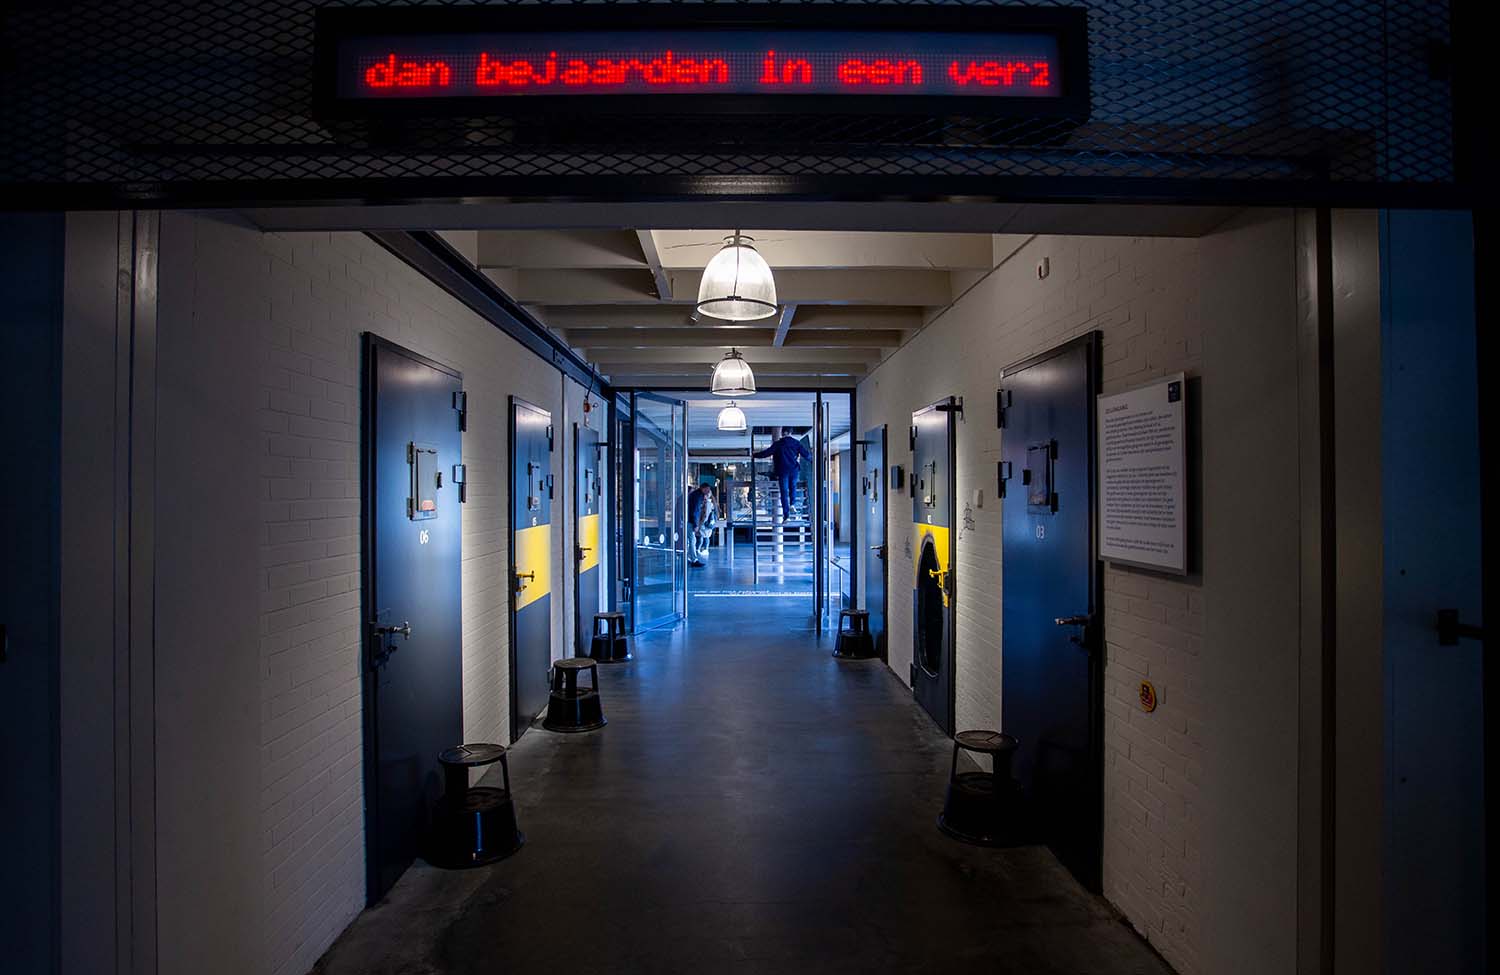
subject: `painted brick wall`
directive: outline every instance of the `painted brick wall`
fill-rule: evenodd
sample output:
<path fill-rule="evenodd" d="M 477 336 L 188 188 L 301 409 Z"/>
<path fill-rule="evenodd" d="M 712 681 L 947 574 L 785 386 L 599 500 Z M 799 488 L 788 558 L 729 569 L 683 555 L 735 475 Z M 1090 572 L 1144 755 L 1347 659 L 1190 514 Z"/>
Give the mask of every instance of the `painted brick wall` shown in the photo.
<path fill-rule="evenodd" d="M 364 863 L 360 665 L 359 404 L 360 335 L 367 330 L 462 371 L 469 396 L 469 425 L 462 444 L 470 484 L 462 518 L 463 709 L 466 740 L 508 741 L 508 572 L 507 395 L 515 393 L 551 411 L 562 429 L 563 377 L 360 234 L 269 235 L 217 218 L 169 213 L 167 221 L 192 223 L 170 238 L 190 242 L 191 253 L 163 253 L 163 287 L 192 296 L 200 330 L 257 327 L 259 359 L 224 381 L 254 384 L 259 404 L 260 439 L 240 470 L 223 474 L 260 479 L 260 782 L 262 841 L 260 917 L 255 919 L 265 973 L 304 973 L 364 905 Z M 563 648 L 564 600 L 553 598 L 553 648 Z M 554 531 L 554 565 L 565 566 L 561 517 Z M 233 323 L 211 313 L 228 302 L 243 310 Z M 561 441 L 552 463 L 558 485 L 566 484 Z M 244 593 L 224 593 L 226 601 L 257 597 Z"/>
<path fill-rule="evenodd" d="M 994 409 L 1001 368 L 1091 330 L 1102 331 L 1103 392 L 1123 390 L 1170 372 L 1201 373 L 1200 268 L 1195 240 L 1146 238 L 1037 237 L 1028 242 L 923 329 L 858 387 L 859 426 L 888 423 L 891 462 L 911 468 L 906 432 L 912 411 L 951 394 L 964 397 L 964 416 L 957 426 L 958 472 L 956 685 L 957 727 L 1005 727 L 1001 709 L 1001 504 L 995 496 L 995 471 L 1001 442 Z M 1196 898 L 1200 883 L 1196 798 L 1202 758 L 1198 724 L 1208 715 L 1198 687 L 1203 608 L 1201 581 L 1112 568 L 1106 574 L 1105 830 L 1104 883 L 1106 897 L 1184 974 L 1198 971 Z M 909 497 L 904 492 L 891 495 L 890 667 L 906 681 L 912 654 L 912 612 L 909 575 L 911 536 Z M 1155 683 L 1162 703 L 1151 716 L 1134 707 L 1137 682 L 1147 675 Z M 1050 274 L 1039 281 L 1035 265 L 1046 256 Z"/>

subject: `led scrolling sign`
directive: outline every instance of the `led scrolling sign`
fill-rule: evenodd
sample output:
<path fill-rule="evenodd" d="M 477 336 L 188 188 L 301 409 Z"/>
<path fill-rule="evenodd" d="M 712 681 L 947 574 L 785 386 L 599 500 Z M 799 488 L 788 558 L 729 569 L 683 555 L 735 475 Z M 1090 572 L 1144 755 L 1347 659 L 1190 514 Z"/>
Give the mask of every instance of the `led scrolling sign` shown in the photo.
<path fill-rule="evenodd" d="M 604 111 L 729 110 L 733 111 L 972 112 L 1000 115 L 1087 115 L 1087 71 L 1084 11 L 1074 8 L 904 8 L 701 6 L 673 4 L 623 8 L 333 9 L 320 11 L 318 23 L 319 105 L 327 115 L 357 115 L 498 112 L 563 104 Z"/>

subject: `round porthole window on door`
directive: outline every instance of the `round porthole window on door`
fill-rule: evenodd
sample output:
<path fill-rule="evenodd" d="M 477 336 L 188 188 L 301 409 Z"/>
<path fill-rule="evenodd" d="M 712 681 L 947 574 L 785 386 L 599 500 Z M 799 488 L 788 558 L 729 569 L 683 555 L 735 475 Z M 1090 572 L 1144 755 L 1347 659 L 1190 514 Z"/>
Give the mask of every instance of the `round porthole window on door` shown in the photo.
<path fill-rule="evenodd" d="M 916 656 L 919 664 L 928 675 L 936 677 L 942 664 L 945 617 L 942 588 L 939 575 L 940 565 L 932 536 L 923 534 L 921 551 L 917 566 L 916 605 Z"/>

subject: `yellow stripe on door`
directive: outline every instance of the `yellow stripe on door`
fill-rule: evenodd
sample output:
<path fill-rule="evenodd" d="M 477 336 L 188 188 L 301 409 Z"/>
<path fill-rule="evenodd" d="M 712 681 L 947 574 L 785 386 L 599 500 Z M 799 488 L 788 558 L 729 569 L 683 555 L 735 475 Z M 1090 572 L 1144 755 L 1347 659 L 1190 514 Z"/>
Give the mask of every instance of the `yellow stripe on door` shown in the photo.
<path fill-rule="evenodd" d="M 915 522 L 912 555 L 914 574 L 921 571 L 920 564 L 924 536 L 931 536 L 940 571 L 944 574 L 940 582 L 943 589 L 943 599 L 945 607 L 949 602 L 949 594 L 951 590 L 949 528 L 944 526 Z"/>
<path fill-rule="evenodd" d="M 517 578 L 513 583 L 521 589 L 516 595 L 516 609 L 519 610 L 549 594 L 551 585 L 551 564 L 552 544 L 550 523 L 515 531 L 515 562 Z M 527 573 L 535 573 L 535 578 L 527 578 Z"/>
<path fill-rule="evenodd" d="M 599 545 L 600 539 L 600 515 L 596 513 L 582 517 L 579 521 L 578 532 L 578 545 L 583 550 L 578 569 L 580 574 L 598 566 L 600 561 Z"/>

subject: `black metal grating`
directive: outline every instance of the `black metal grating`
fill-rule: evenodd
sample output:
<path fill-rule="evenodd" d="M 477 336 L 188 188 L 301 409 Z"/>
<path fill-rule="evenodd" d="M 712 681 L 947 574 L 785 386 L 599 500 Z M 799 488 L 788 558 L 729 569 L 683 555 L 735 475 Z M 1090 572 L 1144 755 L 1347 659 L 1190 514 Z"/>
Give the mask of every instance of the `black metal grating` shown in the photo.
<path fill-rule="evenodd" d="M 371 197 L 527 195 L 564 177 L 632 182 L 710 179 L 720 188 L 792 181 L 804 189 L 867 177 L 903 183 L 978 186 L 991 193 L 1048 194 L 1038 177 L 1067 178 L 1101 196 L 1190 197 L 1194 186 L 1260 186 L 1262 199 L 1295 189 L 1441 190 L 1455 184 L 1448 3 L 1385 0 L 1096 0 L 1088 1 L 1092 112 L 1082 127 L 1050 120 L 999 127 L 943 118 L 779 117 L 725 136 L 711 120 L 675 117 L 533 123 L 502 119 L 446 119 L 379 131 L 349 122 L 330 128 L 311 115 L 314 1 L 246 0 L 212 4 L 171 1 L 10 4 L 0 18 L 0 103 L 6 139 L 0 145 L 0 189 L 12 206 L 52 192 L 66 206 L 99 199 L 264 200 L 305 198 Z"/>

